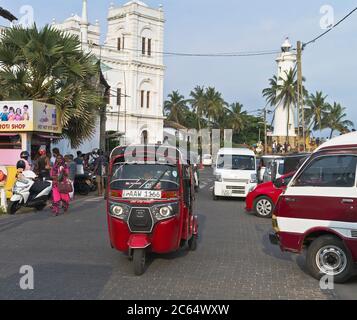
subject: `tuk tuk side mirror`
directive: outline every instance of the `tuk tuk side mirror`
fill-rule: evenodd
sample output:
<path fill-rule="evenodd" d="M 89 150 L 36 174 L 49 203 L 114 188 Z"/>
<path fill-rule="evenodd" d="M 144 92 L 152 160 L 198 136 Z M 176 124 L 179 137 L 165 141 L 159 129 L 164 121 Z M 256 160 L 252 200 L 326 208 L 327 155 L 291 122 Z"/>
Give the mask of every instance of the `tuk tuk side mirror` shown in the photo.
<path fill-rule="evenodd" d="M 274 186 L 279 189 L 280 189 L 285 186 L 285 183 L 283 179 L 279 178 L 279 179 L 274 180 Z"/>

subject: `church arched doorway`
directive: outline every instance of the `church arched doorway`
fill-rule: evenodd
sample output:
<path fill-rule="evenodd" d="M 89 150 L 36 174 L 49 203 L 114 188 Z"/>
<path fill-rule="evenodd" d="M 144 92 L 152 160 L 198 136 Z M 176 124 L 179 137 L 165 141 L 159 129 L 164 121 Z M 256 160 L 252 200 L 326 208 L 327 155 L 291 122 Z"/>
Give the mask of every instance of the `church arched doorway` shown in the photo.
<path fill-rule="evenodd" d="M 148 143 L 148 131 L 146 130 L 144 130 L 141 135 L 141 143 L 145 145 L 149 144 Z"/>

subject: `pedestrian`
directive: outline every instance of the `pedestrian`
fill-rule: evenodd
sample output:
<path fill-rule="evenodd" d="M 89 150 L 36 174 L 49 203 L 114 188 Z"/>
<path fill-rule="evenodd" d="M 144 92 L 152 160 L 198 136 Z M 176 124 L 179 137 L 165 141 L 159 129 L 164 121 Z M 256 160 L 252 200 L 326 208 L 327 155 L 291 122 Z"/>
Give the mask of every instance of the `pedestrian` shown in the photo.
<path fill-rule="evenodd" d="M 98 156 L 95 161 L 94 166 L 93 174 L 96 175 L 96 179 L 98 191 L 98 195 L 99 197 L 103 196 L 104 176 L 106 172 L 106 163 L 104 155 L 104 153 L 102 150 L 98 150 Z"/>
<path fill-rule="evenodd" d="M 74 184 L 76 173 L 76 164 L 74 161 L 74 156 L 72 155 L 66 155 L 65 158 L 66 163 L 68 168 L 69 168 L 69 179 L 71 183 L 73 191 L 70 194 L 70 199 L 73 200 L 74 196 Z"/>
<path fill-rule="evenodd" d="M 54 148 L 52 151 L 52 157 L 50 159 L 51 166 L 53 166 L 55 162 L 58 155 L 60 155 L 60 152 L 58 148 Z"/>
<path fill-rule="evenodd" d="M 46 150 L 44 149 L 40 149 L 39 152 L 39 157 L 36 162 L 35 165 L 35 172 L 37 175 L 41 180 L 48 179 L 50 178 L 50 168 L 51 170 L 50 160 L 46 153 Z"/>
<path fill-rule="evenodd" d="M 31 170 L 31 165 L 29 164 L 29 160 L 30 154 L 26 151 L 22 151 L 20 155 L 20 159 L 24 161 L 26 165 L 26 166 L 25 170 L 27 171 Z"/>
<path fill-rule="evenodd" d="M 61 203 L 65 213 L 68 212 L 70 199 L 70 195 L 69 194 L 73 191 L 72 186 L 69 180 L 69 169 L 62 155 L 58 155 L 54 164 L 51 170 L 51 176 L 53 180 L 53 186 L 52 193 L 53 199 L 52 206 L 52 210 L 55 216 L 59 215 Z"/>
<path fill-rule="evenodd" d="M 277 153 L 277 144 L 275 139 L 273 142 L 272 148 L 273 154 Z"/>
<path fill-rule="evenodd" d="M 74 160 L 74 161 L 76 164 L 76 175 L 84 175 L 84 162 L 83 155 L 81 151 L 77 151 L 77 156 Z"/>

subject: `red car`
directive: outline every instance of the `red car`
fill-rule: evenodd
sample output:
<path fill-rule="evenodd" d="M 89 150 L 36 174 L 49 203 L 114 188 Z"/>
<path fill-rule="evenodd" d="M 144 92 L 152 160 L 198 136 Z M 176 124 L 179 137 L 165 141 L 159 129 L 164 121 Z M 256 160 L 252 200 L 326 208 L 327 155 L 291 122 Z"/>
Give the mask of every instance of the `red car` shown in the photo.
<path fill-rule="evenodd" d="M 246 199 L 246 210 L 249 212 L 254 212 L 258 217 L 267 218 L 271 218 L 275 207 L 281 194 L 286 188 L 295 173 L 294 172 L 283 176 L 273 182 L 269 182 L 258 185 L 249 193 Z"/>

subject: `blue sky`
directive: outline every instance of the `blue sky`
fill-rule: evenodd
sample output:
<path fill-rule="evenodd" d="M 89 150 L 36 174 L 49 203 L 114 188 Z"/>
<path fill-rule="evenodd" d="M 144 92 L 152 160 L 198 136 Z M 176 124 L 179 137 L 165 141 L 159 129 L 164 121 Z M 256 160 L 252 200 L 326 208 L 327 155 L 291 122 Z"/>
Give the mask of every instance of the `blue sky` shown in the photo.
<path fill-rule="evenodd" d="M 184 52 L 224 52 L 278 49 L 287 35 L 294 44 L 298 40 L 307 41 L 322 32 L 319 21 L 323 16 L 320 12 L 320 7 L 327 4 L 334 7 L 335 22 L 357 5 L 357 1 L 347 0 L 322 1 L 318 0 L 310 1 L 306 0 L 292 1 L 273 0 L 269 1 L 253 0 L 248 1 L 238 0 L 144 0 L 149 6 L 157 7 L 163 3 L 167 21 L 165 32 L 165 51 Z M 197 85 L 214 86 L 221 91 L 228 102 L 240 101 L 249 110 L 255 110 L 265 105 L 260 92 L 267 85 L 267 81 L 276 71 L 275 56 L 265 56 L 261 57 L 205 58 L 167 57 L 165 61 L 167 68 L 165 86 L 165 95 L 176 88 L 183 94 L 187 96 L 192 88 Z M 329 96 L 329 102 L 337 101 L 347 107 L 349 118 L 357 124 L 357 110 L 356 106 L 357 94 L 357 41 L 356 43 L 357 13 L 318 42 L 305 50 L 303 60 L 303 72 L 307 80 L 306 85 L 309 91 L 321 90 Z M 38 25 L 44 25 L 54 18 L 58 21 L 62 21 L 73 13 L 81 14 L 82 0 L 47 1 L 43 0 L 0 0 L 0 5 L 13 11 L 16 15 L 21 16 L 19 10 L 22 5 L 31 5 L 35 11 L 35 19 Z M 99 18 L 104 33 L 110 0 L 89 0 L 89 17 L 92 22 Z M 115 0 L 114 4 L 119 5 L 127 2 Z"/>

